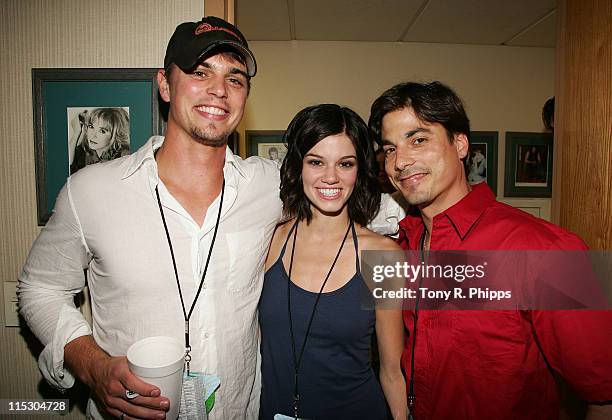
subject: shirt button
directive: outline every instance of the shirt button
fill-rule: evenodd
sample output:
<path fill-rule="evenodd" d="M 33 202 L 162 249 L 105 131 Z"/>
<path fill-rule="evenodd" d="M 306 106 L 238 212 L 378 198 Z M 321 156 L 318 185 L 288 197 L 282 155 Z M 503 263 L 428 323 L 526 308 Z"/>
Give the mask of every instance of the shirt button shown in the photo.
<path fill-rule="evenodd" d="M 207 284 L 205 283 L 203 283 L 202 288 L 205 289 L 207 288 Z"/>
<path fill-rule="evenodd" d="M 204 336 L 205 338 L 209 338 L 209 333 L 205 333 Z"/>

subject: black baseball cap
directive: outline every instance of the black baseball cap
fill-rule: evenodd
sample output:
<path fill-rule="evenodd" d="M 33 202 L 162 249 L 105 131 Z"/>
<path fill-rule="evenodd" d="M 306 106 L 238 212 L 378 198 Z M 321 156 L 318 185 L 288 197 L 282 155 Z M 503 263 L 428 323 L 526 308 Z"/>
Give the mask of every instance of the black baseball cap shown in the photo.
<path fill-rule="evenodd" d="M 202 58 L 215 47 L 226 46 L 234 50 L 245 59 L 248 77 L 253 77 L 256 73 L 257 67 L 254 55 L 249 49 L 247 41 L 240 31 L 233 25 L 220 18 L 209 16 L 198 22 L 184 22 L 177 27 L 168 44 L 164 61 L 164 68 L 168 68 L 171 63 L 175 64 L 185 72 L 189 72 L 195 69 Z"/>

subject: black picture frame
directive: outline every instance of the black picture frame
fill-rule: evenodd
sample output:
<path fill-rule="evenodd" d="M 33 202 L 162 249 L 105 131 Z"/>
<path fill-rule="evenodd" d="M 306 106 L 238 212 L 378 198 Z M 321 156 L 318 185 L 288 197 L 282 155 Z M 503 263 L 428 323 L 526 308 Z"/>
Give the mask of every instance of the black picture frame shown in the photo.
<path fill-rule="evenodd" d="M 485 180 L 493 192 L 497 195 L 498 150 L 498 131 L 472 131 L 470 134 L 470 154 L 465 161 L 468 178 L 468 182 L 473 185 L 482 182 Z M 479 153 L 484 155 L 484 168 L 475 161 Z M 483 174 L 482 169 L 485 169 Z"/>
<path fill-rule="evenodd" d="M 235 131 L 228 137 L 228 139 L 227 144 L 233 154 L 238 155 L 239 155 L 239 133 Z"/>
<path fill-rule="evenodd" d="M 126 107 L 130 109 L 130 152 L 136 150 L 147 141 L 151 135 L 160 135 L 164 132 L 165 124 L 160 114 L 160 102 L 158 98 L 157 68 L 32 68 L 33 122 L 35 146 L 37 205 L 37 217 L 39 227 L 45 225 L 49 218 L 58 193 L 65 183 L 69 173 L 67 136 L 68 130 L 67 110 L 71 108 L 86 107 Z"/>
<path fill-rule="evenodd" d="M 535 197 L 544 198 L 551 197 L 552 191 L 553 147 L 553 133 L 506 132 L 505 159 L 505 174 L 504 197 Z"/>
<path fill-rule="evenodd" d="M 245 137 L 246 157 L 253 156 L 259 156 L 267 158 L 272 158 L 268 153 L 272 148 L 276 148 L 278 154 L 275 160 L 282 161 L 286 153 L 286 148 L 283 142 L 284 130 L 245 130 Z"/>

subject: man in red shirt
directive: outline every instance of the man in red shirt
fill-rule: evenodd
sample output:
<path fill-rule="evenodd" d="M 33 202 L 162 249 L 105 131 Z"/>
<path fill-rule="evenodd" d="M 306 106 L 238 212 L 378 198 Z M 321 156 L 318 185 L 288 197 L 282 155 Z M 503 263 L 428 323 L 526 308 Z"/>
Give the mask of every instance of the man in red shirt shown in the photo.
<path fill-rule="evenodd" d="M 412 415 L 417 419 L 556 419 L 559 415 L 559 398 L 554 376 L 560 376 L 588 406 L 588 418 L 612 418 L 612 311 L 536 310 L 404 310 L 404 321 L 409 334 L 402 358 L 402 365 L 407 379 Z M 466 178 L 463 161 L 469 150 L 469 122 L 461 101 L 451 89 L 439 82 L 399 84 L 383 93 L 373 104 L 369 124 L 376 139 L 383 147 L 385 154 L 385 169 L 392 182 L 412 206 L 419 210 L 416 216 L 408 216 L 400 223 L 401 231 L 398 240 L 405 250 L 587 250 L 585 243 L 573 233 L 497 201 L 486 183 L 470 186 Z"/>

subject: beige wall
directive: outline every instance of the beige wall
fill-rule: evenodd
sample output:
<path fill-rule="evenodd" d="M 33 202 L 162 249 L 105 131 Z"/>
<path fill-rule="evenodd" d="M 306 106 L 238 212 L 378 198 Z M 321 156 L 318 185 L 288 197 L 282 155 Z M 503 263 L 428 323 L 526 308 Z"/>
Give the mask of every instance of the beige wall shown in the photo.
<path fill-rule="evenodd" d="M 253 42 L 252 47 L 258 59 L 259 68 L 241 129 L 285 129 L 293 114 L 306 105 L 322 102 L 336 102 L 351 106 L 366 119 L 371 101 L 384 89 L 399 81 L 439 79 L 453 86 L 464 98 L 475 130 L 500 130 L 500 150 L 503 150 L 503 130 L 541 131 L 540 110 L 544 100 L 553 95 L 554 75 L 554 50 L 532 48 L 455 46 L 434 44 L 282 42 Z M 31 90 L 31 67 L 156 67 L 161 65 L 167 40 L 178 22 L 200 18 L 203 0 L 109 0 L 105 1 L 61 0 L 3 0 L 0 4 L 0 68 L 1 72 L 0 123 L 3 133 L 0 139 L 0 239 L 0 281 L 14 281 L 37 233 Z M 35 362 L 18 328 L 5 328 L 0 326 L 0 368 L 4 378 L 0 383 L 0 398 L 39 398 L 40 375 Z M 503 185 L 503 175 L 500 171 L 497 184 Z"/>
<path fill-rule="evenodd" d="M 306 106 L 323 102 L 339 103 L 351 107 L 367 120 L 372 101 L 386 89 L 398 82 L 412 80 L 420 81 L 439 80 L 453 87 L 464 100 L 474 130 L 499 131 L 500 140 L 499 149 L 498 195 L 503 195 L 503 155 L 505 131 L 542 131 L 541 110 L 545 101 L 554 94 L 555 49 L 546 48 L 531 48 L 461 45 L 405 43 L 319 42 L 296 41 L 281 42 L 250 42 L 258 62 L 258 74 L 254 79 L 246 113 L 240 128 L 241 141 L 244 142 L 244 130 L 285 129 L 295 113 Z"/>
<path fill-rule="evenodd" d="M 166 44 L 176 25 L 182 21 L 199 19 L 203 13 L 203 0 L 176 0 L 170 1 L 148 0 L 107 0 L 103 1 L 75 0 L 3 0 L 0 4 L 0 84 L 0 126 L 2 130 L 0 141 L 0 239 L 0 281 L 14 281 L 37 233 L 33 127 L 32 116 L 31 67 L 157 67 L 162 65 Z M 0 326 L 0 373 L 0 398 L 40 398 L 38 390 L 40 376 L 35 361 L 21 336 L 18 328 L 4 328 L 4 321 Z M 4 314 L 4 305 L 2 300 L 0 313 Z M 73 412 L 73 418 L 83 416 Z"/>

